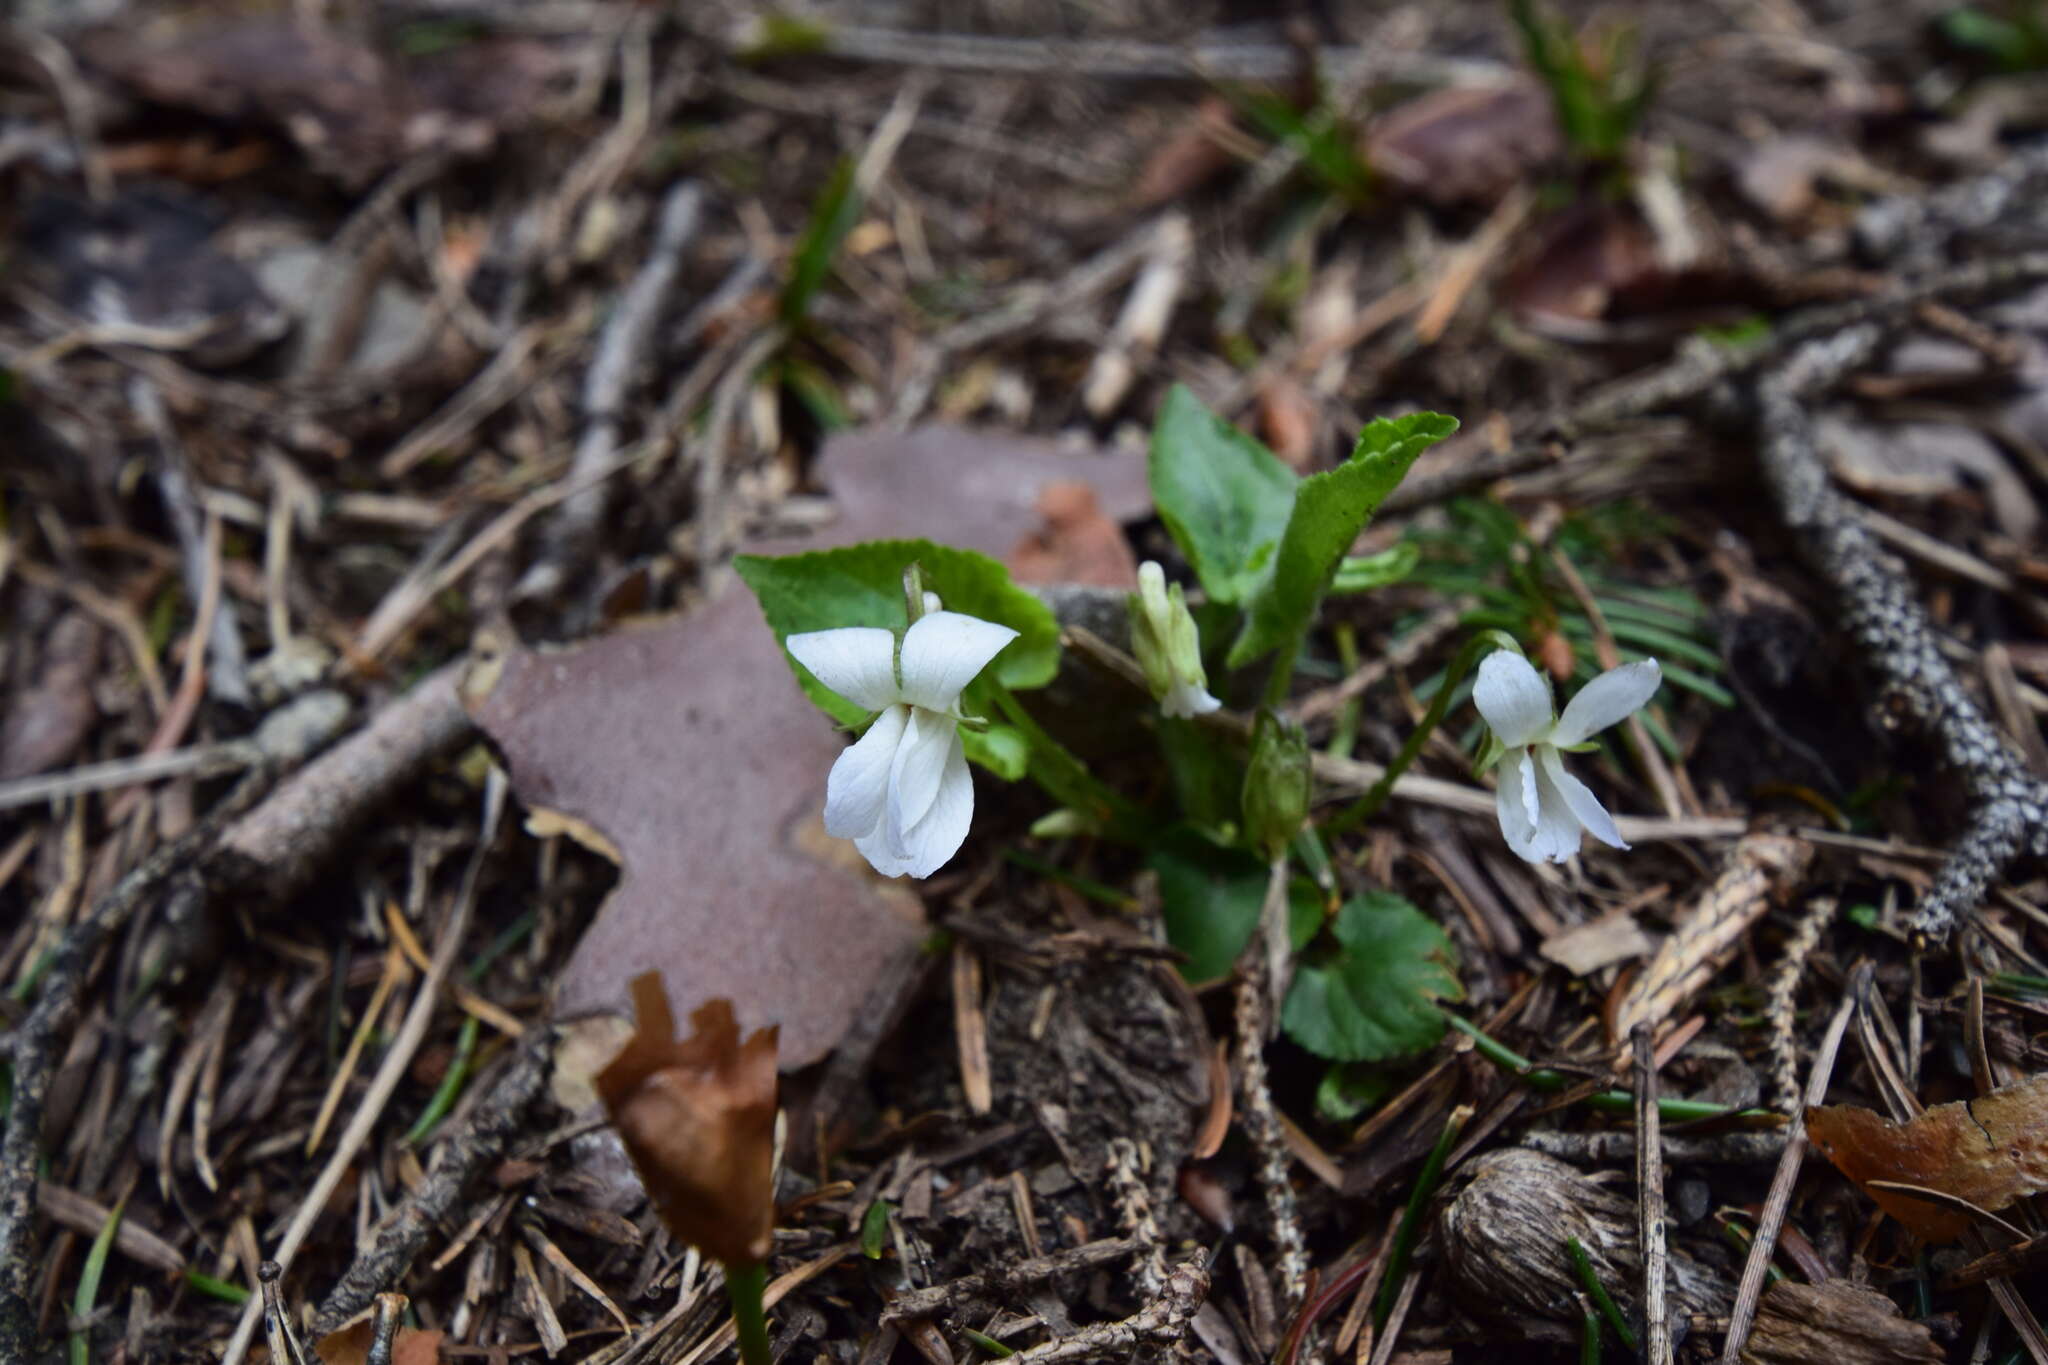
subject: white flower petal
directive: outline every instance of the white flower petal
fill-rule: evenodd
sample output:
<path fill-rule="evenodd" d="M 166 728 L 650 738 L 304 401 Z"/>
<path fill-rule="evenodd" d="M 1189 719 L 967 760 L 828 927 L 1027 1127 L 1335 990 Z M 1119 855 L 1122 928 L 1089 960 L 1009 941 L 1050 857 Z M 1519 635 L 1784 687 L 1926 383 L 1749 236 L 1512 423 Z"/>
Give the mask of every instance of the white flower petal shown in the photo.
<path fill-rule="evenodd" d="M 1512 749 L 1506 754 L 1497 767 L 1497 814 L 1504 838 L 1515 855 L 1532 862 L 1542 861 L 1535 844 L 1536 824 L 1533 814 L 1537 807 L 1533 769 L 1526 750 Z"/>
<path fill-rule="evenodd" d="M 1656 659 L 1647 659 L 1610 669 L 1592 680 L 1571 700 L 1550 737 L 1551 742 L 1565 746 L 1575 745 L 1626 718 L 1645 704 L 1661 684 L 1661 669 Z"/>
<path fill-rule="evenodd" d="M 957 725 L 950 716 L 921 708 L 910 708 L 909 723 L 894 756 L 894 763 L 888 778 L 888 802 L 885 827 L 899 855 L 903 851 L 902 834 L 925 817 L 939 794 L 951 744 L 957 742 Z"/>
<path fill-rule="evenodd" d="M 1537 746 L 1536 753 L 1544 774 L 1561 795 L 1578 823 L 1600 841 L 1618 849 L 1626 849 L 1630 846 L 1623 840 L 1611 816 L 1589 788 L 1566 770 L 1556 749 L 1550 745 Z"/>
<path fill-rule="evenodd" d="M 1191 718 L 1217 710 L 1223 704 L 1204 688 L 1176 681 L 1160 704 L 1162 713 L 1168 717 Z"/>
<path fill-rule="evenodd" d="M 948 862 L 963 844 L 971 824 L 974 798 L 972 781 L 964 753 L 964 744 L 956 729 L 952 733 L 935 798 L 924 817 L 905 832 L 899 850 L 908 873 L 915 878 L 925 878 Z"/>
<path fill-rule="evenodd" d="M 1539 857 L 1557 863 L 1564 863 L 1577 854 L 1581 841 L 1581 824 L 1570 803 L 1535 756 L 1525 754 L 1524 767 L 1534 774 L 1538 796 L 1538 810 L 1532 844 Z"/>
<path fill-rule="evenodd" d="M 877 830 L 883 819 L 889 787 L 889 778 L 908 719 L 909 708 L 896 704 L 883 709 L 863 737 L 843 751 L 833 765 L 828 780 L 824 818 L 825 831 L 834 837 L 859 838 Z"/>
<path fill-rule="evenodd" d="M 886 832 L 879 827 L 873 832 L 853 840 L 856 848 L 879 874 L 885 877 L 898 877 L 911 870 L 911 861 L 895 852 Z"/>
<path fill-rule="evenodd" d="M 846 627 L 787 636 L 785 643 L 791 655 L 829 689 L 864 709 L 879 710 L 901 701 L 894 674 L 894 637 L 891 631 L 873 627 Z"/>
<path fill-rule="evenodd" d="M 1014 629 L 958 613 L 942 611 L 924 616 L 907 630 L 902 646 L 903 699 L 934 711 L 949 712 L 956 706 L 960 693 L 1018 633 Z"/>
<path fill-rule="evenodd" d="M 1553 722 L 1552 700 L 1548 684 L 1526 659 L 1505 648 L 1486 655 L 1479 664 L 1473 695 L 1476 706 L 1500 743 L 1511 748 L 1525 745 L 1544 735 Z"/>

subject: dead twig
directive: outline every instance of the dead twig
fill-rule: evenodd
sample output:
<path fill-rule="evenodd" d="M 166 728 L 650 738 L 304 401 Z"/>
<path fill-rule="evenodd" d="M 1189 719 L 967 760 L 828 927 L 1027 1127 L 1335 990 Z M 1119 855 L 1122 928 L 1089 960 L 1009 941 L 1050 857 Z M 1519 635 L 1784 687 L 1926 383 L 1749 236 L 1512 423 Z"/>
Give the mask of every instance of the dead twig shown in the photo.
<path fill-rule="evenodd" d="M 1964 780 L 1973 802 L 1969 822 L 1910 918 L 1911 929 L 1934 940 L 1944 940 L 1958 922 L 1971 916 L 1993 882 L 2018 853 L 2048 854 L 2048 785 L 2028 773 L 2024 757 L 1987 716 L 1947 660 L 1901 569 L 1881 548 L 1850 502 L 1832 489 L 1813 440 L 1810 402 L 1870 354 L 1881 338 L 1878 327 L 1864 324 L 1804 345 L 1756 385 L 1757 417 L 1764 474 L 1782 517 L 1811 563 L 1842 598 L 1846 625 L 1868 663 L 1940 745 L 1948 765 Z"/>
<path fill-rule="evenodd" d="M 1636 1132 L 1640 1135 L 1636 1155 L 1638 1207 L 1638 1232 L 1644 1280 L 1642 1307 L 1644 1322 L 1643 1353 L 1648 1365 L 1672 1365 L 1673 1343 L 1666 1307 L 1667 1255 L 1659 1107 L 1657 1099 L 1658 1073 L 1654 1058 L 1653 1028 L 1646 1023 L 1637 1025 L 1629 1035 L 1633 1052 Z"/>
<path fill-rule="evenodd" d="M 1721 1358 L 1722 1365 L 1736 1365 L 1754 1319 L 1763 1284 L 1808 1143 L 1804 1124 L 1796 1114 L 1788 1127 L 1778 1167 L 1757 1225 L 1734 1304 Z M 1817 1106 L 1825 1100 L 1836 1057 L 1859 998 L 1873 979 L 1873 965 L 1866 960 L 1858 963 L 1814 1059 L 1804 1097 L 1806 1106 Z"/>

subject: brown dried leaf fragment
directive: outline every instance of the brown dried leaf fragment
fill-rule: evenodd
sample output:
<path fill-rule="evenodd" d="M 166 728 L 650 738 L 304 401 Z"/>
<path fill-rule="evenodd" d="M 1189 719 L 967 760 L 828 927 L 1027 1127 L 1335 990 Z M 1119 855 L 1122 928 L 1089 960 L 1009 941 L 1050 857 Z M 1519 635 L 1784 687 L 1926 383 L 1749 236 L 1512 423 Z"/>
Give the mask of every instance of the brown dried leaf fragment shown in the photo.
<path fill-rule="evenodd" d="M 1391 110 L 1376 123 L 1367 142 L 1367 159 L 1374 169 L 1400 189 L 1440 205 L 1466 203 L 1491 204 L 1534 170 L 1558 159 L 1562 145 L 1548 93 L 1535 80 L 1520 78 L 1501 85 L 1447 88 L 1418 97 Z"/>
<path fill-rule="evenodd" d="M 1747 1365 L 1805 1365 L 1818 1360 L 1835 1365 L 1932 1365 L 1947 1359 L 1925 1324 L 1905 1319 L 1891 1300 L 1875 1290 L 1839 1279 L 1816 1285 L 1783 1280 L 1768 1289 L 1740 1358 Z"/>
<path fill-rule="evenodd" d="M 1093 487 L 1079 479 L 1049 483 L 1040 492 L 1037 507 L 1042 522 L 1011 549 L 1007 560 L 1014 580 L 1026 584 L 1072 582 L 1111 588 L 1135 588 L 1137 580 L 1136 560 L 1119 524 L 1102 511 Z"/>
<path fill-rule="evenodd" d="M 1902 1125 L 1857 1105 L 1814 1107 L 1806 1112 L 1807 1135 L 1814 1145 L 1888 1213 L 1920 1237 L 1936 1243 L 1954 1241 L 1972 1224 L 1969 1216 L 1895 1190 L 1871 1189 L 1872 1181 L 1925 1187 L 1993 1212 L 2008 1207 L 2019 1198 L 2048 1189 L 2048 1073 L 1967 1101 L 1938 1105 Z"/>
<path fill-rule="evenodd" d="M 774 1129 L 777 1097 L 776 1028 L 760 1029 L 742 1043 L 731 1002 L 715 998 L 693 1013 L 691 1037 L 677 1041 L 673 1016 L 658 973 L 649 972 L 632 981 L 637 1028 L 620 1053 L 596 1078 L 597 1089 L 657 1211 L 675 1237 L 724 1262 L 753 1263 L 765 1260 L 772 1246 Z"/>
<path fill-rule="evenodd" d="M 326 1365 L 366 1365 L 375 1330 L 373 1319 L 365 1319 L 320 1338 L 317 1347 L 319 1358 Z M 440 1346 L 445 1335 L 443 1331 L 401 1327 L 392 1343 L 392 1365 L 436 1365 L 440 1360 Z"/>

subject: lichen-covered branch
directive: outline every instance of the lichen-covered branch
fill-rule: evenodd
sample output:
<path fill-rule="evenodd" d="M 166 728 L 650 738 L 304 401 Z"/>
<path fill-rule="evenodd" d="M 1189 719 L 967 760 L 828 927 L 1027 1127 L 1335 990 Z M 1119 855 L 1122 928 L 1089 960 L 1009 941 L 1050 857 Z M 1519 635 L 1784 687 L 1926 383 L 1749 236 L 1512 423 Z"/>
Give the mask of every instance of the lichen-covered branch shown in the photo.
<path fill-rule="evenodd" d="M 1872 353 L 1881 337 L 1877 326 L 1865 323 L 1801 346 L 1756 384 L 1760 459 L 1781 516 L 1811 563 L 1841 596 L 1845 623 L 1865 658 L 1909 713 L 1939 744 L 1947 763 L 1965 782 L 1972 801 L 1971 820 L 1909 921 L 1916 932 L 1942 940 L 1977 904 L 2011 860 L 2024 850 L 2048 855 L 2048 785 L 2031 777 L 2017 748 L 1999 731 L 1943 655 L 1903 569 L 1880 545 L 1847 500 L 1833 490 L 1813 441 L 1811 401 Z"/>

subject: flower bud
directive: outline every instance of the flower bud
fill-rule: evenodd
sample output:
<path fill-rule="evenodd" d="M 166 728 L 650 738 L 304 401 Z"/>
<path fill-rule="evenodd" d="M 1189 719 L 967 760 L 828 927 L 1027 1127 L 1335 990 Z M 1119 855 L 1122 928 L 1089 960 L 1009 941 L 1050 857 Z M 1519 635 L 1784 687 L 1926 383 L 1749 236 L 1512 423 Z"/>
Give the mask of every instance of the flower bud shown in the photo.
<path fill-rule="evenodd" d="M 658 974 L 649 972 L 632 981 L 637 1029 L 619 1055 L 596 1077 L 596 1086 L 657 1212 L 677 1239 L 720 1261 L 745 1264 L 764 1260 L 772 1247 L 774 1133 L 777 1099 L 776 1028 L 759 1030 L 742 1044 L 730 1001 L 716 998 L 692 1014 L 693 1035 L 678 1042 L 671 1010 Z"/>
<path fill-rule="evenodd" d="M 1180 584 L 1167 585 L 1161 565 L 1148 560 L 1139 567 L 1139 591 L 1129 596 L 1128 603 L 1133 649 L 1151 691 L 1166 716 L 1189 718 L 1219 709 L 1221 702 L 1207 691 L 1198 632 Z"/>
<path fill-rule="evenodd" d="M 1253 849 L 1270 860 L 1281 857 L 1306 820 L 1310 794 L 1310 759 L 1305 730 L 1288 724 L 1270 709 L 1262 709 L 1255 722 L 1242 797 L 1243 814 L 1248 841 Z"/>

